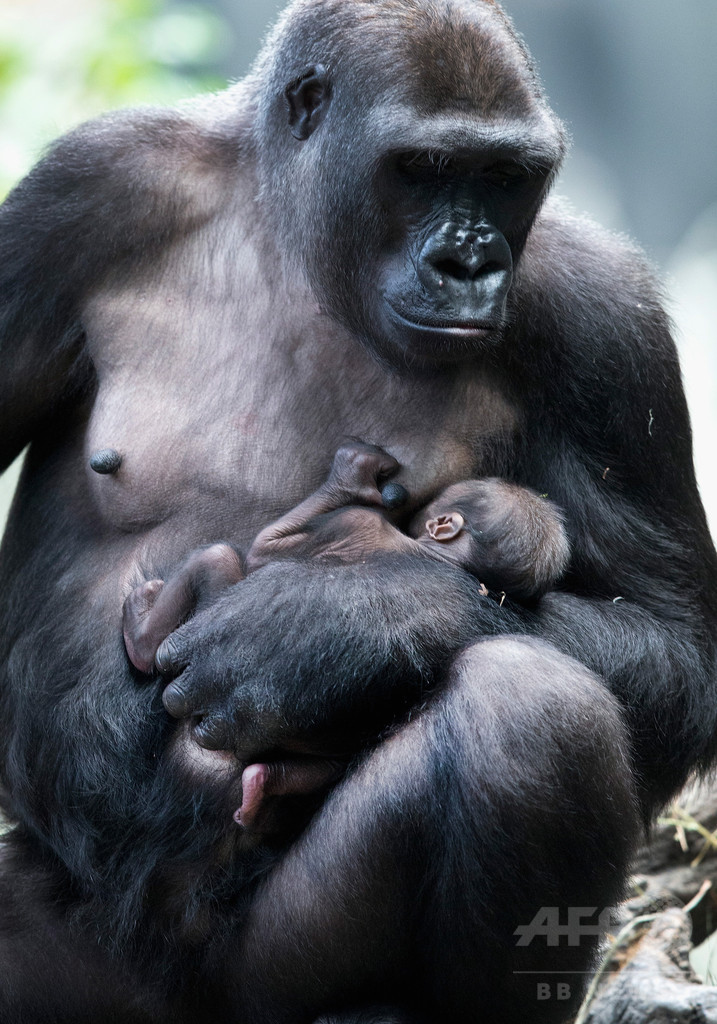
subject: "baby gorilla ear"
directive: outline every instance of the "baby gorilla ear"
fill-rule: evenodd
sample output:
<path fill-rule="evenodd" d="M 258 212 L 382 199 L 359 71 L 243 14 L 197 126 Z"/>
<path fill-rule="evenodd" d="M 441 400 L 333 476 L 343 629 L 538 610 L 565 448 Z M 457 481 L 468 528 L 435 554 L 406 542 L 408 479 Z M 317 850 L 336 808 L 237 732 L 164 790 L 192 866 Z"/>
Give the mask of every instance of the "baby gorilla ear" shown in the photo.
<path fill-rule="evenodd" d="M 452 540 L 460 534 L 465 526 L 465 519 L 459 512 L 453 512 L 427 521 L 426 526 L 426 531 L 432 539 L 440 542 L 444 542 Z"/>

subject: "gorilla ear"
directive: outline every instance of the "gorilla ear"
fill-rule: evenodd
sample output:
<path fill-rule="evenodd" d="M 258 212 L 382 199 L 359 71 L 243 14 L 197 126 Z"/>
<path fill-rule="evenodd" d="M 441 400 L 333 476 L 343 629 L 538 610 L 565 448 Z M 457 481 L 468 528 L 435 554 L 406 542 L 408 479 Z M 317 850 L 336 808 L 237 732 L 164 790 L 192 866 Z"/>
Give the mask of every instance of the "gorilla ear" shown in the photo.
<path fill-rule="evenodd" d="M 465 526 L 465 519 L 459 512 L 451 512 L 426 522 L 425 527 L 426 531 L 433 540 L 441 542 L 447 542 L 458 536 L 463 530 Z"/>
<path fill-rule="evenodd" d="M 320 124 L 328 107 L 330 96 L 330 90 L 326 70 L 323 65 L 317 65 L 308 70 L 299 78 L 286 87 L 285 94 L 289 110 L 289 124 L 292 135 L 300 141 L 306 140 Z"/>

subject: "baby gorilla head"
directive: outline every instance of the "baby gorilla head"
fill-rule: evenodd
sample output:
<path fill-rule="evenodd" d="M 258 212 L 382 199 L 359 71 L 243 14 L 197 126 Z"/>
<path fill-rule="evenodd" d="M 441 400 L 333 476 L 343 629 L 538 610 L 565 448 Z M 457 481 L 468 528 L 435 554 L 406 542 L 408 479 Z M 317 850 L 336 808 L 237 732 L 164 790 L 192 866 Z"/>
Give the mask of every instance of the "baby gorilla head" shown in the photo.
<path fill-rule="evenodd" d="M 547 591 L 566 572 L 570 551 L 561 513 L 553 503 L 524 487 L 493 478 L 465 481 L 447 488 L 411 521 L 410 533 L 433 554 L 459 565 L 476 576 L 492 590 L 502 591 L 519 600 L 535 599 Z"/>

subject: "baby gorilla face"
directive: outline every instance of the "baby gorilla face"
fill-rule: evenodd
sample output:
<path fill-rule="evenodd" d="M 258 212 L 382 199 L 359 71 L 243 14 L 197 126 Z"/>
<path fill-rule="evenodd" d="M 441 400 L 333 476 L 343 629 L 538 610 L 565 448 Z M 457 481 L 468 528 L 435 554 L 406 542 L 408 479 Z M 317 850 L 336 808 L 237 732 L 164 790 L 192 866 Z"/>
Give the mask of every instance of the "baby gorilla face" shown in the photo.
<path fill-rule="evenodd" d="M 415 515 L 408 531 L 418 540 L 427 528 L 427 523 L 442 519 L 449 520 L 457 517 L 455 524 L 457 537 L 459 530 L 485 516 L 486 504 L 498 500 L 498 492 L 502 494 L 503 488 L 510 486 L 496 479 L 467 480 L 451 485 L 439 493 L 433 501 Z"/>
<path fill-rule="evenodd" d="M 529 489 L 497 479 L 463 481 L 448 488 L 412 520 L 408 532 L 433 555 L 458 565 L 476 576 L 492 590 L 502 591 L 520 600 L 530 600 L 538 597 L 553 585 L 565 571 L 569 557 L 569 547 L 560 511 L 556 506 Z"/>

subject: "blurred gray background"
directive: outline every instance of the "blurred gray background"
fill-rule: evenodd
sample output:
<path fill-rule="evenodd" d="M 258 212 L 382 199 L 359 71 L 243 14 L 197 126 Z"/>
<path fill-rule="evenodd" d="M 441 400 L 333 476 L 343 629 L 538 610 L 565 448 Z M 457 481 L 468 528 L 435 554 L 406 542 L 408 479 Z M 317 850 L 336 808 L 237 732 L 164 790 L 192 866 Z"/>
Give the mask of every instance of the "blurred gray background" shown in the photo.
<path fill-rule="evenodd" d="M 504 5 L 535 57 L 552 104 L 568 126 L 574 142 L 558 188 L 576 208 L 637 239 L 657 263 L 667 283 L 671 311 L 675 320 L 693 421 L 698 476 L 713 530 L 717 533 L 717 465 L 710 446 L 717 441 L 717 5 L 715 0 L 520 0 L 505 0 Z M 283 5 L 279 0 L 207 0 L 201 5 L 177 2 L 155 3 L 148 55 L 171 70 L 176 94 L 186 94 L 202 84 L 241 77 L 250 65 L 266 28 Z M 83 18 L 107 5 L 106 0 L 71 0 L 62 6 L 63 19 Z M 0 10 L 22 19 L 34 0 L 0 0 Z M 54 133 L 80 117 L 81 104 L 55 117 Z M 33 47 L 52 29 L 51 20 L 33 21 Z M 10 473 L 1 485 L 0 502 L 6 501 L 14 478 Z M 106 106 L 127 103 L 124 92 L 118 98 L 108 92 Z M 31 142 L 38 150 L 45 141 L 42 130 Z M 147 46 L 148 31 L 142 32 L 141 44 Z M 13 142 L 22 134 L 18 124 Z"/>

